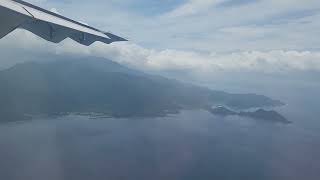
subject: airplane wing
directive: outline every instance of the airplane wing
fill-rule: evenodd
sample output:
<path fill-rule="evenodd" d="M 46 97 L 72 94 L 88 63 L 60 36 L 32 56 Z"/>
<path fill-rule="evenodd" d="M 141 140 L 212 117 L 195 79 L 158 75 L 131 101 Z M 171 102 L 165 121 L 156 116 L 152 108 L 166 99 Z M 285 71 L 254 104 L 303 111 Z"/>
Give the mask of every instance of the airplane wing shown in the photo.
<path fill-rule="evenodd" d="M 58 43 L 62 41 L 67 38 L 71 38 L 81 44 L 88 46 L 97 41 L 99 41 L 108 44 L 118 41 L 128 41 L 125 39 L 110 33 L 102 31 L 84 24 L 46 10 L 28 3 L 21 0 L 0 0 L 0 39 L 4 37 L 11 32 L 18 28 L 25 29 L 46 40 L 54 43 Z"/>

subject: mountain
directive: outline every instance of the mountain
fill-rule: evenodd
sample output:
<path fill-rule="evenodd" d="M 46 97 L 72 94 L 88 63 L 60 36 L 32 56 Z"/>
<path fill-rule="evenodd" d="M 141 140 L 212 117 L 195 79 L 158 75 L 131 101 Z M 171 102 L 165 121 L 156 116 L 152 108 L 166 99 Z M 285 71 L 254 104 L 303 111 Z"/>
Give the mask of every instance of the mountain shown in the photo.
<path fill-rule="evenodd" d="M 0 71 L 0 116 L 12 117 L 19 117 L 26 114 L 56 114 L 74 112 L 94 112 L 107 114 L 116 117 L 149 116 L 160 116 L 170 113 L 175 113 L 182 109 L 200 109 L 217 104 L 223 104 L 229 107 L 240 108 L 248 108 L 266 106 L 275 106 L 282 105 L 281 101 L 273 100 L 264 96 L 252 94 L 232 94 L 220 91 L 215 91 L 202 87 L 186 84 L 159 76 L 149 75 L 123 66 L 117 63 L 101 58 L 72 58 L 64 59 L 61 57 L 57 57 L 53 60 L 22 63 L 8 69 Z"/>
<path fill-rule="evenodd" d="M 207 110 L 213 114 L 215 114 L 221 116 L 229 116 L 234 115 L 252 118 L 255 119 L 265 120 L 271 122 L 278 122 L 287 124 L 292 123 L 289 121 L 283 116 L 277 112 L 272 110 L 268 111 L 269 110 L 259 109 L 257 110 L 252 112 L 248 111 L 244 111 L 236 112 L 229 109 L 225 107 L 221 106 L 218 107 L 209 109 Z"/>
<path fill-rule="evenodd" d="M 275 122 L 281 122 L 287 124 L 292 123 L 289 121 L 283 116 L 277 112 L 272 110 L 268 111 L 269 110 L 259 109 L 253 112 L 240 112 L 239 115 L 242 116 L 249 117 L 251 118 L 265 120 Z"/>

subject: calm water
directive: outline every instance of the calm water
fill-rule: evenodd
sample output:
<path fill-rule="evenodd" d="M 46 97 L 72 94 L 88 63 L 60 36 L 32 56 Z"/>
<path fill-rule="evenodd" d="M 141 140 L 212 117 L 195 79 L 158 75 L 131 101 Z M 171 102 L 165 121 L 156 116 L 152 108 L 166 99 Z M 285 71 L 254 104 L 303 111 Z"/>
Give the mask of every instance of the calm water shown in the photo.
<path fill-rule="evenodd" d="M 271 180 L 299 180 L 303 179 L 316 180 L 320 179 L 320 139 L 319 98 L 315 98 L 316 91 L 304 94 L 297 93 L 288 93 L 278 94 L 289 105 L 278 109 L 294 124 L 288 125 L 274 124 L 237 117 L 220 118 L 203 111 L 184 111 L 177 115 L 163 118 L 135 119 L 92 119 L 82 116 L 73 116 L 45 119 L 38 119 L 28 122 L 0 124 L 0 179 L 7 180 L 88 180 L 98 179 L 141 180 L 210 180 L 214 179 L 225 180 L 243 179 L 248 180 L 266 179 Z"/>

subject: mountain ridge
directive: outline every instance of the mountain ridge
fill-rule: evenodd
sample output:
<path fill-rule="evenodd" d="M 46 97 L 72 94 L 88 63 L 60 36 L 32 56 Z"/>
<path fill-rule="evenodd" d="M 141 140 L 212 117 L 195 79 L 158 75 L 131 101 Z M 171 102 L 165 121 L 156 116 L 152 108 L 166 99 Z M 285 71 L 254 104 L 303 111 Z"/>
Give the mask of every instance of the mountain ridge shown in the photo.
<path fill-rule="evenodd" d="M 27 62 L 16 65 L 8 69 L 0 71 L 0 83 L 3 88 L 0 89 L 0 115 L 3 114 L 50 114 L 76 112 L 93 112 L 104 113 L 114 117 L 153 116 L 161 116 L 171 113 L 176 113 L 183 109 L 202 109 L 208 106 L 216 104 L 225 104 L 232 107 L 239 108 L 247 108 L 265 106 L 275 106 L 282 105 L 281 101 L 273 100 L 265 96 L 252 94 L 232 94 L 221 91 L 214 91 L 206 88 L 184 83 L 159 76 L 151 75 L 125 67 L 117 63 L 101 58 L 63 59 L 58 56 L 55 60 L 40 62 Z"/>

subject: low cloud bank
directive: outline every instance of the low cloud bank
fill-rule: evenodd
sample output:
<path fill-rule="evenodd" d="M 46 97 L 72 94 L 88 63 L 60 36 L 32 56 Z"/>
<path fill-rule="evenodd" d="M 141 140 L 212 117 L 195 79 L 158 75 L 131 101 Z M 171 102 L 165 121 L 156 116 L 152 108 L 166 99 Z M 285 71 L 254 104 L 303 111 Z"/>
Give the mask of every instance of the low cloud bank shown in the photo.
<path fill-rule="evenodd" d="M 186 51 L 170 49 L 160 50 L 144 48 L 136 44 L 130 42 L 116 43 L 109 45 L 105 45 L 101 43 L 96 43 L 89 47 L 82 46 L 68 39 L 59 44 L 53 44 L 45 41 L 24 30 L 18 30 L 0 41 L 0 52 L 4 55 L 11 53 L 11 56 L 16 55 L 15 59 L 21 59 L 21 53 L 12 53 L 22 51 L 25 53 L 33 54 L 52 53 L 61 55 L 94 56 L 104 57 L 117 62 L 142 70 L 166 71 L 183 70 L 189 70 L 197 72 L 216 72 L 214 71 L 249 72 L 278 73 L 295 72 L 304 72 L 313 71 L 320 72 L 320 52 L 316 51 L 290 51 L 282 50 L 260 51 L 251 51 L 227 53 L 203 53 L 192 51 Z"/>

